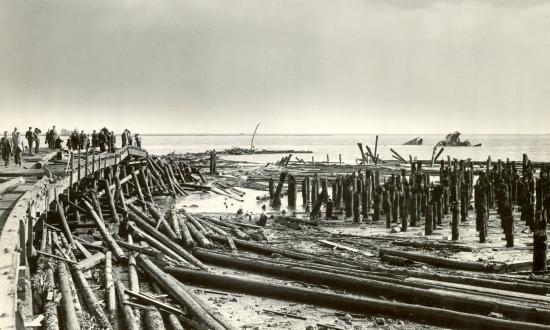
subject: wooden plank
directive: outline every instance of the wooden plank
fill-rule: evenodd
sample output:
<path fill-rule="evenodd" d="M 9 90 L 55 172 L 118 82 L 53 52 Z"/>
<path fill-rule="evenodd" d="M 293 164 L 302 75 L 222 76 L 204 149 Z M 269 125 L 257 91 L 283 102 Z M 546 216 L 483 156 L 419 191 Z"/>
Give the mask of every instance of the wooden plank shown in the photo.
<path fill-rule="evenodd" d="M 363 251 L 350 247 L 340 244 L 336 243 L 326 240 L 319 240 L 317 241 L 323 245 L 326 245 L 331 247 L 349 251 L 362 254 L 366 256 L 373 256 L 375 255 L 369 252 Z"/>

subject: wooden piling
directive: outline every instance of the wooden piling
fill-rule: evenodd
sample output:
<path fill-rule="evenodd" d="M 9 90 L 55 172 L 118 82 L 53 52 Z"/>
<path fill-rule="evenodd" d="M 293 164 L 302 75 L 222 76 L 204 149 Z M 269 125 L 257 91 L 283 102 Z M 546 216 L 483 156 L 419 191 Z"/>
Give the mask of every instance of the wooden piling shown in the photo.
<path fill-rule="evenodd" d="M 274 181 L 274 179 L 273 178 L 269 178 L 268 185 L 269 183 L 269 189 L 268 187 L 269 192 L 269 196 L 270 200 L 273 200 L 275 192 Z"/>
<path fill-rule="evenodd" d="M 424 233 L 426 236 L 434 234 L 433 233 L 433 221 L 432 217 L 433 205 L 431 201 L 430 201 L 427 208 L 426 207 L 425 216 L 425 233 Z"/>
<path fill-rule="evenodd" d="M 452 220 L 451 224 L 452 228 L 452 240 L 459 240 L 459 221 L 458 206 L 456 202 L 452 202 L 451 204 Z"/>
<path fill-rule="evenodd" d="M 102 180 L 103 184 L 105 193 L 109 206 L 112 215 L 112 219 L 114 223 L 119 223 L 120 221 L 115 204 L 115 203 L 109 184 L 107 180 Z"/>
<path fill-rule="evenodd" d="M 288 191 L 287 197 L 288 201 L 288 206 L 293 208 L 296 207 L 296 191 L 297 193 L 296 185 L 296 181 L 294 176 L 293 175 L 289 175 L 288 179 L 288 183 L 287 187 Z"/>
<path fill-rule="evenodd" d="M 362 222 L 361 217 L 360 207 L 361 205 L 361 197 L 359 192 L 355 192 L 353 195 L 353 218 L 355 223 L 360 223 Z"/>
<path fill-rule="evenodd" d="M 281 196 L 283 187 L 287 174 L 286 172 L 281 172 L 277 186 L 277 187 L 273 196 L 272 207 L 277 207 L 281 206 Z"/>

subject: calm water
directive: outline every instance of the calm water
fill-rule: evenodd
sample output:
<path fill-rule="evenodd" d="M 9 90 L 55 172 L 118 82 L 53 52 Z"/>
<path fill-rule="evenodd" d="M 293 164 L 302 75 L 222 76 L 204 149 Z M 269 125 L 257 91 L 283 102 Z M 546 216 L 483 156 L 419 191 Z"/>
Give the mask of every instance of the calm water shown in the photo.
<path fill-rule="evenodd" d="M 355 163 L 357 158 L 361 157 L 357 146 L 357 142 L 369 145 L 374 152 L 375 135 L 256 135 L 254 142 L 255 148 L 281 150 L 285 149 L 306 150 L 312 150 L 313 154 L 301 154 L 297 156 L 311 162 L 311 156 L 315 157 L 315 161 L 325 161 L 328 153 L 331 162 L 337 161 L 340 153 L 344 163 Z M 486 160 L 489 154 L 493 160 L 502 159 L 521 160 L 523 153 L 527 153 L 532 160 L 539 161 L 550 161 L 550 135 L 538 134 L 540 135 L 462 135 L 461 140 L 469 139 L 472 144 L 482 143 L 482 147 L 446 147 L 441 157 L 461 158 L 471 158 L 475 160 Z M 175 151 L 176 153 L 201 152 L 212 149 L 221 150 L 236 146 L 249 148 L 251 135 L 194 135 L 160 136 L 143 136 L 143 146 L 150 152 L 157 154 L 163 154 Z M 445 135 L 422 135 L 425 144 L 421 146 L 405 146 L 401 144 L 419 135 L 379 135 L 378 153 L 382 159 L 392 159 L 391 147 L 407 159 L 410 155 L 419 159 L 431 159 L 433 147 Z M 280 159 L 282 154 L 268 155 L 224 156 L 230 159 L 238 159 L 263 163 Z"/>

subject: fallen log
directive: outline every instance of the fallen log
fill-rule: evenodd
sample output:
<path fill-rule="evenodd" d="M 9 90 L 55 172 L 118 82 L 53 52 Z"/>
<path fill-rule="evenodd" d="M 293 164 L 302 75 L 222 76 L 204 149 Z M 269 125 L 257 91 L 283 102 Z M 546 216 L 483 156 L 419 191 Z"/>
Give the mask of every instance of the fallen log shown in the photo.
<path fill-rule="evenodd" d="M 369 279 L 365 277 L 342 275 L 324 271 L 313 270 L 297 266 L 293 267 L 281 266 L 267 261 L 251 260 L 232 255 L 231 257 L 210 252 L 203 249 L 195 249 L 194 254 L 203 261 L 228 267 L 232 267 L 262 274 L 269 274 L 320 285 L 326 285 L 351 292 L 372 295 L 378 295 L 391 299 L 395 299 L 405 302 L 437 307 L 445 307 L 450 309 L 487 315 L 491 312 L 495 311 L 514 319 L 550 324 L 550 310 L 533 308 L 511 304 L 502 300 L 488 299 L 472 294 L 465 294 L 455 295 L 450 292 L 439 292 Z"/>
<path fill-rule="evenodd" d="M 173 259 L 176 261 L 191 265 L 187 260 L 171 249 L 157 240 L 153 237 L 144 232 L 140 229 L 133 223 L 129 223 L 129 227 L 132 229 L 132 234 L 146 241 L 150 245 L 168 257 Z M 146 247 L 141 247 L 144 248 Z"/>
<path fill-rule="evenodd" d="M 121 281 L 116 281 L 115 286 L 118 298 L 120 308 L 122 312 L 123 320 L 123 325 L 125 329 L 131 330 L 135 330 L 139 329 L 135 326 L 135 321 L 133 311 L 131 307 L 126 304 L 128 301 L 128 296 L 129 295 L 125 294 L 126 289 L 124 285 Z"/>
<path fill-rule="evenodd" d="M 231 276 L 207 273 L 174 267 L 165 267 L 166 271 L 183 281 L 219 289 L 265 297 L 287 300 L 307 304 L 366 314 L 381 314 L 390 317 L 408 319 L 412 321 L 446 327 L 450 325 L 457 328 L 492 329 L 510 330 L 525 329 L 547 329 L 546 325 L 492 318 L 484 316 L 453 311 L 435 307 L 429 307 L 350 295 L 333 293 L 272 283 L 249 279 L 243 279 Z"/>
<path fill-rule="evenodd" d="M 103 222 L 96 213 L 93 208 L 87 200 L 82 200 L 92 218 L 96 224 L 99 231 L 103 239 L 109 246 L 113 253 L 115 257 L 118 261 L 125 261 L 126 257 L 123 250 L 121 249 L 108 231 Z"/>
<path fill-rule="evenodd" d="M 446 249 L 454 251 L 458 251 L 473 252 L 474 248 L 465 245 L 453 244 L 448 244 L 429 241 L 420 242 L 410 241 L 394 241 L 390 242 L 394 245 L 403 246 L 409 246 L 418 248 L 437 249 L 445 250 Z"/>
<path fill-rule="evenodd" d="M 415 261 L 427 263 L 436 266 L 455 269 L 483 272 L 503 272 L 505 269 L 505 264 L 489 263 L 484 264 L 473 262 L 468 262 L 448 259 L 410 252 L 387 249 L 384 248 L 379 251 L 380 255 L 386 254 L 406 258 Z"/>
<path fill-rule="evenodd" d="M 225 227 L 230 228 L 232 233 L 239 239 L 247 240 L 251 240 L 251 238 L 248 234 L 244 232 L 237 226 L 241 225 L 245 225 L 244 224 L 240 224 L 228 221 L 223 221 L 207 216 L 209 217 L 204 217 L 207 221 L 211 222 L 217 225 Z"/>
<path fill-rule="evenodd" d="M 84 271 L 88 270 L 96 266 L 102 262 L 105 258 L 106 255 L 100 252 L 99 252 L 89 257 L 78 262 L 74 267 L 75 268 Z M 105 253 L 109 253 L 109 250 L 108 252 Z"/>
<path fill-rule="evenodd" d="M 96 321 L 100 324 L 102 328 L 109 329 L 113 329 L 111 323 L 110 325 L 109 319 L 103 310 L 101 303 L 98 300 L 85 277 L 82 271 L 78 270 L 73 270 L 75 277 L 77 285 L 80 287 L 80 291 L 88 309 L 96 318 Z"/>
<path fill-rule="evenodd" d="M 170 249 L 184 259 L 199 268 L 205 270 L 209 269 L 191 254 L 165 235 L 158 231 L 142 219 L 131 212 L 129 214 L 130 219 L 136 223 L 143 231 Z"/>
<path fill-rule="evenodd" d="M 105 295 L 107 298 L 107 309 L 110 321 L 114 328 L 118 330 L 118 316 L 117 311 L 115 287 L 114 286 L 112 268 L 112 252 L 108 251 L 105 255 Z"/>
<path fill-rule="evenodd" d="M 180 304 L 185 307 L 187 311 L 207 326 L 215 330 L 225 330 L 225 327 L 223 326 L 205 311 L 182 287 L 178 281 L 172 276 L 166 273 L 159 268 L 144 255 L 138 255 L 136 259 L 140 267 L 152 278 L 155 283 L 161 287 L 163 291 L 167 293 Z"/>
<path fill-rule="evenodd" d="M 320 224 L 317 222 L 308 220 L 300 219 L 295 217 L 285 216 L 277 216 L 275 219 L 275 221 L 281 220 L 286 221 L 292 222 L 294 223 L 303 224 L 311 226 L 317 226 Z"/>
<path fill-rule="evenodd" d="M 70 245 L 74 247 L 74 242 L 73 237 L 64 213 L 63 205 L 59 202 L 58 201 L 56 202 L 57 210 L 61 224 L 62 225 L 63 233 L 67 239 L 70 244 Z"/>
<path fill-rule="evenodd" d="M 185 315 L 184 311 L 180 309 L 175 308 L 169 305 L 156 300 L 146 295 L 134 292 L 127 289 L 123 292 L 129 296 L 142 300 L 147 303 L 154 306 L 160 310 L 163 310 L 169 313 L 171 313 L 177 315 Z"/>
<path fill-rule="evenodd" d="M 179 215 L 176 214 L 179 224 L 181 232 L 181 238 L 183 242 L 184 247 L 188 249 L 192 249 L 196 246 L 196 242 L 193 239 L 186 224 L 186 219 L 185 219 Z"/>
<path fill-rule="evenodd" d="M 136 206 L 132 204 L 127 205 L 129 209 L 143 220 L 147 222 L 150 225 L 156 228 L 159 228 L 159 230 L 171 239 L 176 239 L 177 237 L 172 229 L 166 221 L 161 216 L 153 205 L 149 203 L 145 204 L 149 209 L 149 211 L 154 218 L 151 218 L 143 212 Z"/>
<path fill-rule="evenodd" d="M 193 223 L 187 220 L 186 225 L 193 238 L 198 242 L 198 245 L 204 248 L 212 248 L 212 243 L 208 240 L 204 234 L 204 233 L 197 229 Z"/>
<path fill-rule="evenodd" d="M 310 254 L 295 251 L 287 249 L 278 248 L 271 246 L 259 243 L 238 239 L 232 239 L 237 247 L 242 249 L 271 255 L 272 254 L 279 254 L 293 259 L 302 260 L 309 260 L 317 262 L 322 264 L 355 269 L 359 269 L 360 267 L 356 265 L 343 262 L 335 261 L 325 258 Z M 213 234 L 206 235 L 211 239 L 224 243 L 226 241 L 225 237 L 220 236 Z"/>
<path fill-rule="evenodd" d="M 139 253 L 143 253 L 144 254 L 152 257 L 161 259 L 163 257 L 163 253 L 161 252 L 156 251 L 152 249 L 133 244 L 128 243 L 120 240 L 116 240 L 116 241 L 122 248 Z"/>
<path fill-rule="evenodd" d="M 57 272 L 58 270 L 58 276 L 59 290 L 61 294 L 62 298 L 61 302 L 62 304 L 62 313 L 63 317 L 62 319 L 63 329 L 74 330 L 80 330 L 80 325 L 77 316 L 73 299 L 69 280 L 69 276 L 71 276 L 63 262 L 59 262 Z"/>

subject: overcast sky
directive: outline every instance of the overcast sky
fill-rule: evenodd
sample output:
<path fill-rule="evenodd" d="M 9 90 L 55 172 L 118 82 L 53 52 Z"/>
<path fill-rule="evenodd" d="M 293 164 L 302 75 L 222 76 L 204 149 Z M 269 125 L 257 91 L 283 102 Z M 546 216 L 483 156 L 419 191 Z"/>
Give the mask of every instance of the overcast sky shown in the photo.
<path fill-rule="evenodd" d="M 117 131 L 125 127 L 144 133 L 251 133 L 259 121 L 261 133 L 439 133 L 457 130 L 467 133 L 547 133 L 550 116 L 550 1 L 477 1 L 259 0 L 142 0 L 76 0 L 54 1 L 0 0 L 0 108 L 2 128 L 37 126 L 77 127 L 86 129 L 107 126 Z"/>

